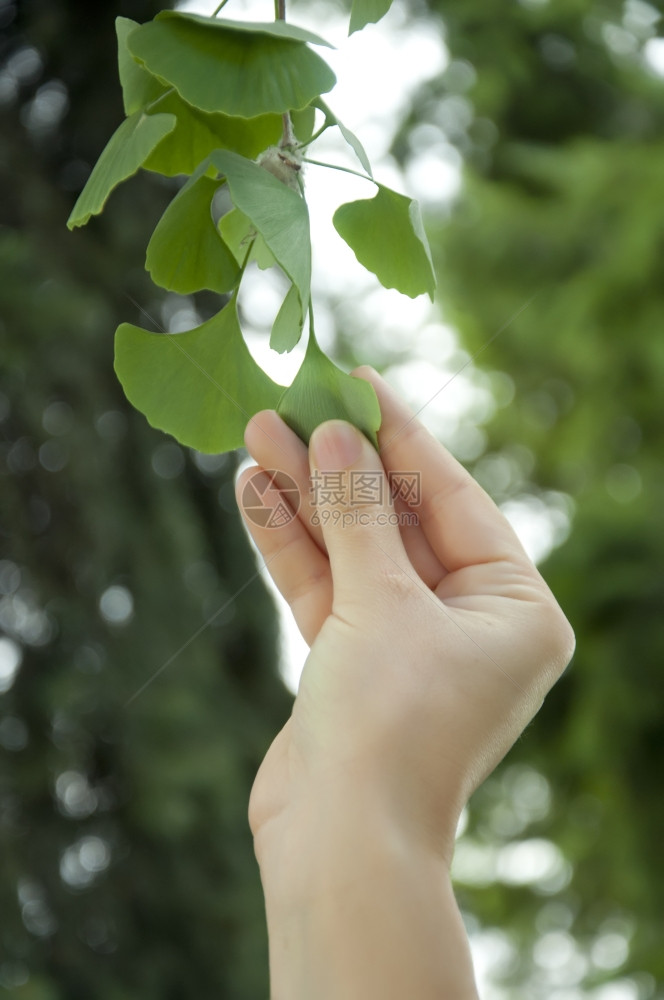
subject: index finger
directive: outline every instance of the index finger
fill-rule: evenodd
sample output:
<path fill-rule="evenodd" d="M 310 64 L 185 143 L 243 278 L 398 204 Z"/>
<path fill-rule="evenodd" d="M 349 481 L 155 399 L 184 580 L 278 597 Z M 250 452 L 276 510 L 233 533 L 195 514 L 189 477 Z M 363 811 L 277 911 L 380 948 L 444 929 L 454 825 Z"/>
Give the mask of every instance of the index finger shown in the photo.
<path fill-rule="evenodd" d="M 493 501 L 462 465 L 426 429 L 384 380 L 371 368 L 364 366 L 351 373 L 370 382 L 377 393 L 382 415 L 382 422 L 378 435 L 380 456 L 388 473 L 421 471 L 421 489 L 420 504 L 417 508 L 419 522 L 434 552 L 447 571 L 452 572 L 467 566 L 500 561 L 530 561 L 512 527 Z"/>

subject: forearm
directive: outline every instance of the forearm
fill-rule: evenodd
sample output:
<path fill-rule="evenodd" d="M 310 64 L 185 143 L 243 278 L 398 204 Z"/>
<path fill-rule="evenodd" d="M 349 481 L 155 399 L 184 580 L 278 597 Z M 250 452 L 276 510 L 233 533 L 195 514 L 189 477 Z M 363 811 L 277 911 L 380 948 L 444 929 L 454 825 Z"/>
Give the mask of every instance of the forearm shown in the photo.
<path fill-rule="evenodd" d="M 401 834 L 350 805 L 336 812 L 334 821 L 328 823 L 317 809 L 289 834 L 287 852 L 264 850 L 261 868 L 265 893 L 270 953 L 271 1000 L 423 1000 L 477 1000 L 466 933 L 451 888 L 448 869 L 441 857 L 410 845 Z"/>

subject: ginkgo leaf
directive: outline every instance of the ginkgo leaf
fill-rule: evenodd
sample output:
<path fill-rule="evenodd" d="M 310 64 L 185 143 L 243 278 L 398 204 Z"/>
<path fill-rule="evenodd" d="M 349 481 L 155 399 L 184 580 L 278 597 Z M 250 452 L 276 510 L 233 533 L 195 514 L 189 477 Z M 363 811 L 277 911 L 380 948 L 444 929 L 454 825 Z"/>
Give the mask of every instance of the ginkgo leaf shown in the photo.
<path fill-rule="evenodd" d="M 147 115 L 139 109 L 121 124 L 109 141 L 92 171 L 72 211 L 67 223 L 69 229 L 84 225 L 91 216 L 101 212 L 109 195 L 117 185 L 135 173 L 164 138 L 175 127 L 176 118 L 169 114 Z"/>
<path fill-rule="evenodd" d="M 371 165 L 366 152 L 359 138 L 339 120 L 326 103 L 320 98 L 315 101 L 316 106 L 323 112 L 326 118 L 327 122 L 338 127 L 343 137 L 347 143 L 354 151 L 359 161 L 369 176 L 373 176 Z"/>
<path fill-rule="evenodd" d="M 147 248 L 146 267 L 155 283 L 166 289 L 182 294 L 188 294 L 204 289 L 223 293 L 231 291 L 236 285 L 240 276 L 240 269 L 235 258 L 221 238 L 211 214 L 212 199 L 220 183 L 202 175 L 187 183 L 169 205 L 155 229 Z"/>
<path fill-rule="evenodd" d="M 332 44 L 318 34 L 289 22 L 282 20 L 276 20 L 264 22 L 252 21 L 232 20 L 198 14 L 169 11 L 162 11 L 154 20 L 161 19 L 174 18 L 191 22 L 212 30 L 222 32 L 229 30 L 257 34 L 263 34 L 274 37 L 327 47 L 334 48 Z"/>
<path fill-rule="evenodd" d="M 129 115 L 146 107 L 164 93 L 166 89 L 162 83 L 149 73 L 135 61 L 127 46 L 127 39 L 132 32 L 141 26 L 129 18 L 118 16 L 115 22 L 118 45 L 118 64 L 119 76 L 122 89 L 125 114 Z"/>
<path fill-rule="evenodd" d="M 268 114 L 249 119 L 202 111 L 183 100 L 174 88 L 162 82 L 137 63 L 127 47 L 127 39 L 140 25 L 127 18 L 119 17 L 115 20 L 118 39 L 118 59 L 125 111 L 128 115 L 139 109 L 176 115 L 176 127 L 144 162 L 145 168 L 169 176 L 192 174 L 200 162 L 213 150 L 219 148 L 229 149 L 253 159 L 268 146 L 277 143 L 282 133 L 283 122 L 281 114 Z M 313 131 L 316 110 L 310 106 L 293 114 L 294 129 L 300 141 L 308 141 Z"/>
<path fill-rule="evenodd" d="M 389 10 L 392 4 L 392 0 L 353 0 L 352 4 L 349 31 L 349 35 L 356 31 L 360 30 L 368 24 L 378 22 Z"/>
<path fill-rule="evenodd" d="M 334 73 L 319 55 L 311 50 L 306 43 L 326 44 L 317 36 L 279 21 L 267 24 L 224 20 L 164 10 L 152 22 L 142 25 L 128 36 L 128 45 L 131 53 L 149 72 L 175 87 L 184 100 L 203 111 L 250 118 L 272 112 L 279 113 L 306 107 L 315 97 L 330 90 L 335 84 Z"/>
<path fill-rule="evenodd" d="M 309 302 L 311 277 L 311 246 L 308 210 L 305 201 L 301 196 L 258 165 L 232 152 L 217 151 L 210 155 L 210 160 L 220 173 L 226 176 L 234 205 L 248 217 L 254 225 L 278 263 L 297 288 L 300 298 L 302 317 L 306 314 Z"/>
<path fill-rule="evenodd" d="M 269 378 L 253 359 L 242 336 L 234 299 L 220 312 L 197 328 L 179 334 L 157 334 L 124 322 L 118 329 L 115 340 L 115 371 L 130 402 L 146 416 L 151 425 L 172 435 L 182 444 L 206 453 L 218 453 L 242 446 L 245 426 L 253 414 L 264 408 L 275 408 L 284 389 Z"/>
<path fill-rule="evenodd" d="M 222 216 L 218 224 L 219 231 L 223 240 L 234 256 L 239 265 L 243 266 L 245 262 L 254 261 L 260 269 L 266 270 L 276 264 L 275 258 L 265 244 L 263 239 L 249 218 L 237 209 L 233 209 Z"/>
<path fill-rule="evenodd" d="M 376 275 L 385 287 L 395 289 L 413 298 L 426 292 L 433 300 L 436 283 L 431 254 L 417 202 L 379 184 L 375 198 L 345 203 L 334 213 L 333 222 L 337 231 L 353 250 L 359 262 Z"/>
<path fill-rule="evenodd" d="M 373 177 L 371 165 L 365 150 L 361 142 L 357 136 L 340 121 L 337 119 L 336 123 L 343 137 L 349 146 L 352 148 L 361 164 L 369 175 Z"/>
<path fill-rule="evenodd" d="M 377 434 L 381 421 L 380 407 L 374 390 L 369 382 L 346 374 L 334 364 L 321 350 L 316 341 L 313 330 L 310 331 L 306 354 L 291 386 L 286 389 L 276 407 L 278 413 L 307 445 L 312 433 L 319 424 L 330 419 L 341 419 L 349 421 L 361 430 L 377 448 Z"/>
<path fill-rule="evenodd" d="M 291 285 L 274 322 L 270 338 L 270 347 L 278 353 L 283 353 L 292 350 L 300 340 L 303 324 L 299 294 L 295 285 Z"/>
<path fill-rule="evenodd" d="M 187 104 L 175 91 L 165 95 L 158 105 L 159 110 L 175 114 L 177 121 L 176 127 L 145 161 L 144 168 L 169 176 L 193 173 L 202 160 L 214 150 L 220 148 L 232 150 L 252 160 L 267 147 L 278 142 L 282 134 L 283 122 L 281 115 L 271 114 L 248 119 L 233 117 L 218 113 L 206 113 Z M 312 135 L 315 112 L 312 107 L 293 115 L 296 132 L 301 141 L 306 141 Z"/>
<path fill-rule="evenodd" d="M 295 110 L 291 110 L 291 117 L 293 129 L 296 137 L 299 142 L 307 142 L 312 136 L 314 131 L 316 116 L 316 110 L 313 103 L 303 108 Z M 243 155 L 249 155 L 240 150 L 235 150 Z"/>
<path fill-rule="evenodd" d="M 280 115 L 263 115 L 250 120 L 219 114 L 206 113 L 188 105 L 175 91 L 165 95 L 158 105 L 159 110 L 174 114 L 177 122 L 176 127 L 148 158 L 144 165 L 146 169 L 169 176 L 180 174 L 192 174 L 201 161 L 214 150 L 220 148 L 231 149 L 252 159 L 281 134 L 282 120 Z"/>

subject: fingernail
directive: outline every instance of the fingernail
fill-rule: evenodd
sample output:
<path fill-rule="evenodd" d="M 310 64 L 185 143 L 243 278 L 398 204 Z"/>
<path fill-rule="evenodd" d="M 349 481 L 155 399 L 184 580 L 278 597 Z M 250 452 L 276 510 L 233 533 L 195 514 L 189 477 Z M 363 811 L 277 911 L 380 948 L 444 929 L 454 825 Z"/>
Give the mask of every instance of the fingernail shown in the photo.
<path fill-rule="evenodd" d="M 324 472 L 339 471 L 349 467 L 357 461 L 362 453 L 364 445 L 361 433 L 351 425 L 343 421 L 334 420 L 327 422 L 315 429 L 310 442 L 315 463 L 319 470 Z"/>

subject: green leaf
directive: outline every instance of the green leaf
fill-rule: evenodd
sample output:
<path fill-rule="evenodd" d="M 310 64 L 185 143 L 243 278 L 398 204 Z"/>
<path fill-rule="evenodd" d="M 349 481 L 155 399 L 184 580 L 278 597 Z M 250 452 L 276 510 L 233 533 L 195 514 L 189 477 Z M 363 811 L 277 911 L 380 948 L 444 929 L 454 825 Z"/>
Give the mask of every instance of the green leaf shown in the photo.
<path fill-rule="evenodd" d="M 294 132 L 299 142 L 306 142 L 312 137 L 314 130 L 316 113 L 314 105 L 312 103 L 303 109 L 291 111 L 291 118 Z M 238 149 L 239 150 L 235 150 L 243 155 L 249 155 Z"/>
<path fill-rule="evenodd" d="M 277 113 L 304 108 L 317 96 L 334 87 L 335 76 L 327 64 L 304 43 L 308 41 L 324 42 L 316 36 L 280 22 L 265 24 L 228 21 L 166 11 L 131 33 L 127 41 L 131 53 L 151 73 L 175 87 L 184 100 L 203 111 L 250 118 L 272 112 Z"/>
<path fill-rule="evenodd" d="M 251 220 L 279 264 L 298 290 L 301 304 L 301 315 L 305 315 L 309 305 L 311 274 L 311 247 L 308 210 L 303 198 L 268 172 L 254 163 L 232 152 L 216 151 L 210 155 L 210 161 L 227 178 L 233 203 Z"/>
<path fill-rule="evenodd" d="M 213 150 L 219 148 L 230 149 L 252 159 L 269 146 L 278 143 L 282 133 L 282 116 L 278 114 L 263 115 L 250 119 L 232 117 L 222 114 L 206 113 L 186 103 L 173 88 L 163 83 L 138 64 L 128 50 L 127 39 L 140 25 L 127 18 L 119 17 L 115 20 L 118 39 L 118 59 L 125 111 L 129 114 L 152 105 L 161 113 L 175 114 L 177 121 L 176 127 L 144 162 L 145 168 L 167 176 L 193 173 L 200 162 Z M 314 131 L 315 107 L 310 106 L 293 114 L 294 129 L 300 141 L 307 141 Z"/>
<path fill-rule="evenodd" d="M 369 23 L 374 23 L 379 21 L 389 10 L 392 4 L 392 0 L 353 0 L 351 12 L 349 31 L 349 35 L 363 28 Z"/>
<path fill-rule="evenodd" d="M 155 101 L 165 90 L 164 85 L 138 64 L 129 51 L 127 44 L 127 40 L 130 34 L 141 26 L 138 23 L 128 18 L 118 16 L 115 22 L 118 45 L 118 66 L 125 113 L 129 115 Z"/>
<path fill-rule="evenodd" d="M 126 323 L 117 328 L 115 342 L 115 370 L 130 402 L 145 415 L 151 425 L 172 435 L 183 444 L 203 452 L 218 453 L 242 446 L 245 426 L 252 415 L 262 409 L 275 407 L 283 391 L 282 387 L 273 382 L 254 361 L 243 340 L 234 300 L 211 319 L 195 329 L 177 334 L 156 334 Z"/>
<path fill-rule="evenodd" d="M 291 285 L 274 322 L 270 338 L 270 347 L 277 352 L 282 353 L 292 350 L 299 341 L 301 336 L 303 323 L 299 294 L 295 285 Z"/>
<path fill-rule="evenodd" d="M 223 293 L 231 291 L 237 284 L 240 274 L 240 269 L 234 257 L 221 238 L 211 215 L 211 203 L 220 183 L 202 175 L 184 186 L 169 205 L 155 229 L 147 248 L 146 267 L 156 285 L 181 294 L 187 294 L 205 289 Z"/>
<path fill-rule="evenodd" d="M 197 24 L 205 29 L 223 32 L 229 31 L 247 32 L 251 34 L 263 34 L 274 37 L 333 48 L 334 46 L 318 34 L 283 20 L 277 20 L 265 22 L 230 20 L 217 17 L 212 18 L 204 15 L 169 11 L 162 11 L 156 18 L 177 18 Z"/>
<path fill-rule="evenodd" d="M 158 103 L 159 110 L 175 114 L 177 121 L 176 127 L 157 148 L 144 164 L 145 168 L 167 176 L 193 173 L 200 162 L 214 150 L 220 148 L 232 150 L 252 160 L 267 147 L 277 143 L 281 137 L 283 124 L 281 115 L 272 114 L 246 119 L 215 113 L 203 112 L 189 105 L 175 92 L 171 92 Z M 295 131 L 300 141 L 306 141 L 312 135 L 315 116 L 315 108 L 309 107 L 293 115 Z"/>
<path fill-rule="evenodd" d="M 104 149 L 74 207 L 67 223 L 69 229 L 86 224 L 90 217 L 101 212 L 107 199 L 114 188 L 137 171 L 155 148 L 176 125 L 175 116 L 167 114 L 146 115 L 141 111 L 136 111 L 120 125 Z"/>
<path fill-rule="evenodd" d="M 266 246 L 262 237 L 257 231 L 250 219 L 235 207 L 220 218 L 218 225 L 219 231 L 224 242 L 228 247 L 240 266 L 244 264 L 250 244 L 253 243 L 248 261 L 253 261 L 263 270 L 268 269 L 276 264 L 275 258 Z"/>
<path fill-rule="evenodd" d="M 357 136 L 340 121 L 337 118 L 337 124 L 344 139 L 353 150 L 364 169 L 372 177 L 373 175 L 371 165 L 365 150 L 362 144 Z"/>
<path fill-rule="evenodd" d="M 276 408 L 281 416 L 307 445 L 315 428 L 324 421 L 331 419 L 341 419 L 349 421 L 361 430 L 374 445 L 378 447 L 377 434 L 381 421 L 380 407 L 374 390 L 370 383 L 344 373 L 321 351 L 311 329 L 305 358 L 291 386 L 285 390 Z"/>
<path fill-rule="evenodd" d="M 324 114 L 329 123 L 338 127 L 343 137 L 347 143 L 353 150 L 362 166 L 370 177 L 374 177 L 370 162 L 366 152 L 359 138 L 339 120 L 329 107 L 321 98 L 314 102 L 314 103 Z"/>
<path fill-rule="evenodd" d="M 375 198 L 343 204 L 335 213 L 333 221 L 338 233 L 349 245 L 362 265 L 375 274 L 385 287 L 394 288 L 413 298 L 426 292 L 433 300 L 436 283 L 430 249 L 422 222 L 418 203 L 379 184 Z"/>
<path fill-rule="evenodd" d="M 203 159 L 217 148 L 231 149 L 252 159 L 273 142 L 277 142 L 282 132 L 282 119 L 280 115 L 263 115 L 250 120 L 219 114 L 205 113 L 189 105 L 175 92 L 171 92 L 158 103 L 159 110 L 174 114 L 177 120 L 175 129 L 144 163 L 145 168 L 169 176 L 180 174 L 192 174 Z"/>

